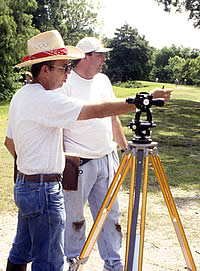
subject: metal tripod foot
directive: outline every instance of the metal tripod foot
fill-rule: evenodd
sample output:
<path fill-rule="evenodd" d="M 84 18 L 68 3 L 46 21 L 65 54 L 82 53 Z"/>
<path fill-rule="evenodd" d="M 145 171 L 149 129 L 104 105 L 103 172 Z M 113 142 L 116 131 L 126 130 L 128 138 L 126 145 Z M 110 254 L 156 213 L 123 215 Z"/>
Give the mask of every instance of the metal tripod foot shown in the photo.
<path fill-rule="evenodd" d="M 81 259 L 79 258 L 73 259 L 73 262 L 70 263 L 70 267 L 69 267 L 68 271 L 77 271 L 77 270 L 81 271 L 83 267 L 83 266 L 87 261 L 89 257 L 85 257 Z"/>

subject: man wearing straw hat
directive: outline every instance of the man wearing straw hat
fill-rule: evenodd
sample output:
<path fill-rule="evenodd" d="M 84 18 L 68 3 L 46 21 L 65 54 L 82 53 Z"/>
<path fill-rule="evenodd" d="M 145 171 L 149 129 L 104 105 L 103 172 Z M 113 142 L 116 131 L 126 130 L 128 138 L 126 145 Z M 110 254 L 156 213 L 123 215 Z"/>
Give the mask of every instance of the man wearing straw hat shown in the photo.
<path fill-rule="evenodd" d="M 32 261 L 32 270 L 36 271 L 45 270 L 54 270 L 58 271 L 63 270 L 63 233 L 65 221 L 65 215 L 61 179 L 64 163 L 62 148 L 62 137 L 61 128 L 69 126 L 69 120 L 77 120 L 82 108 L 82 104 L 65 98 L 61 95 L 56 94 L 53 90 L 63 85 L 67 78 L 69 71 L 69 67 L 68 60 L 81 58 L 85 56 L 82 51 L 73 47 L 65 47 L 62 39 L 59 33 L 55 29 L 38 35 L 29 40 L 27 44 L 28 48 L 29 56 L 23 58 L 22 62 L 16 67 L 24 67 L 32 65 L 31 72 L 33 76 L 32 83 L 24 86 L 15 94 L 10 104 L 8 125 L 5 143 L 8 149 L 14 156 L 15 151 L 17 155 L 17 164 L 18 172 L 14 192 L 15 201 L 19 210 L 18 215 L 18 220 L 17 233 L 10 252 L 6 271 L 22 270 L 26 270 L 26 264 Z"/>
<path fill-rule="evenodd" d="M 18 222 L 17 231 L 9 256 L 6 271 L 25 271 L 28 262 L 32 262 L 32 271 L 62 271 L 64 264 L 64 232 L 65 218 L 64 201 L 61 183 L 61 175 L 63 171 L 65 162 L 63 150 L 63 143 L 62 128 L 67 128 L 75 120 L 84 120 L 92 118 L 102 118 L 108 116 L 122 114 L 135 110 L 135 105 L 126 103 L 126 99 L 109 100 L 95 104 L 84 104 L 72 98 L 68 98 L 64 95 L 53 90 L 62 86 L 70 72 L 69 59 L 80 59 L 84 57 L 83 52 L 78 48 L 66 46 L 57 30 L 52 30 L 40 34 L 32 38 L 27 42 L 29 55 L 23 58 L 22 63 L 15 66 L 20 67 L 24 67 L 32 65 L 31 70 L 33 78 L 31 84 L 25 85 L 15 94 L 10 103 L 8 124 L 5 142 L 7 148 L 13 156 L 17 153 L 17 166 L 18 170 L 14 192 L 15 202 L 18 208 Z M 168 101 L 170 93 L 158 91 L 154 93 L 154 97 L 162 96 Z"/>

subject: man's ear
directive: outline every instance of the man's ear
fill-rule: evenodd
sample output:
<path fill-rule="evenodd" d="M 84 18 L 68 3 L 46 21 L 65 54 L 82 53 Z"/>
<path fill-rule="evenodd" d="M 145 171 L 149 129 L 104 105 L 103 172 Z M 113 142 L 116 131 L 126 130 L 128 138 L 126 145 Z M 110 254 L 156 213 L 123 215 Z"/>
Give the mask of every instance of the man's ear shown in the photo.
<path fill-rule="evenodd" d="M 41 69 L 41 72 L 46 79 L 48 79 L 50 75 L 50 67 L 47 65 L 43 65 Z"/>
<path fill-rule="evenodd" d="M 50 72 L 49 71 L 49 66 L 47 65 L 43 65 L 41 69 L 41 71 L 45 72 L 46 73 Z"/>

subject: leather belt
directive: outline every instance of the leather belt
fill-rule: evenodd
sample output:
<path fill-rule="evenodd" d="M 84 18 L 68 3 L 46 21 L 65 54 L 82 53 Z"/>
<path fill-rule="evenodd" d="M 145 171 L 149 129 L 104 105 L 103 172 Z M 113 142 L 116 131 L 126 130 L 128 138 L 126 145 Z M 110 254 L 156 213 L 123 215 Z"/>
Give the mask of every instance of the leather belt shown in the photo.
<path fill-rule="evenodd" d="M 30 175 L 26 175 L 20 172 L 19 173 L 19 178 L 21 181 L 24 177 L 24 181 L 31 182 L 35 182 L 40 183 L 40 176 L 43 175 L 43 182 L 51 182 L 62 181 L 62 177 L 61 174 L 53 174 L 49 175 L 41 174 Z"/>

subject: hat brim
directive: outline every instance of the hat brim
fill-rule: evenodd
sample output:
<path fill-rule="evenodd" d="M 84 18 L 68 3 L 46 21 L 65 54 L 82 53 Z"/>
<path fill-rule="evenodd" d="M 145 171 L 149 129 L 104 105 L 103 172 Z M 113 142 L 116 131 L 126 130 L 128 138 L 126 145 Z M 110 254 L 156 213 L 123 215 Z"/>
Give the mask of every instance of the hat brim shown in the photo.
<path fill-rule="evenodd" d="M 103 52 L 101 53 L 112 51 L 114 49 L 108 48 L 103 48 L 95 50 L 95 52 L 101 52 L 99 53 Z"/>
<path fill-rule="evenodd" d="M 46 57 L 35 59 L 20 63 L 20 64 L 15 65 L 15 67 L 20 68 L 36 64 L 43 62 L 50 61 L 71 59 L 72 60 L 81 59 L 85 57 L 85 55 L 82 50 L 73 46 L 65 46 L 68 51 L 67 55 L 57 55 Z"/>
<path fill-rule="evenodd" d="M 103 53 L 108 52 L 114 50 L 111 48 L 101 48 L 99 49 L 98 49 L 90 51 L 84 52 L 86 53 L 90 53 L 94 52 Z"/>

